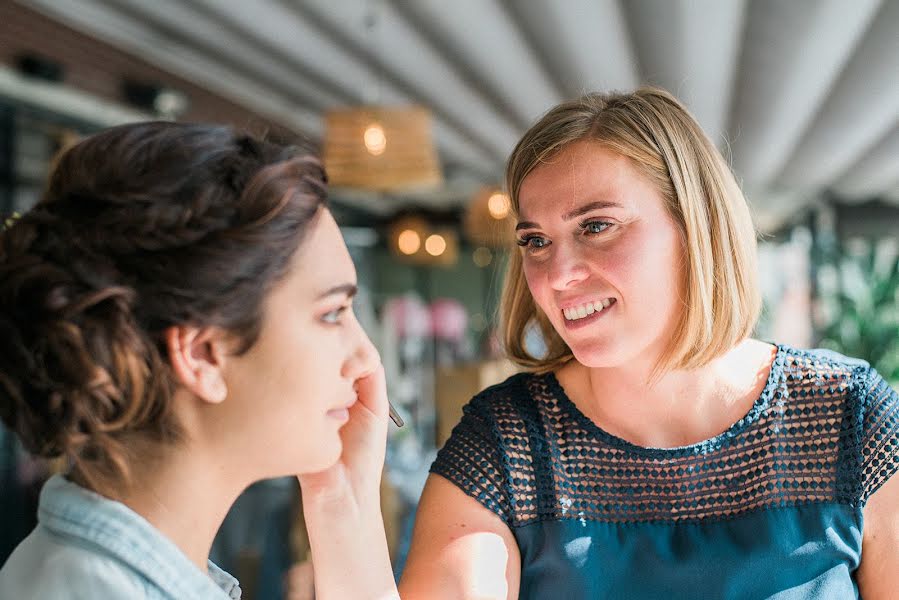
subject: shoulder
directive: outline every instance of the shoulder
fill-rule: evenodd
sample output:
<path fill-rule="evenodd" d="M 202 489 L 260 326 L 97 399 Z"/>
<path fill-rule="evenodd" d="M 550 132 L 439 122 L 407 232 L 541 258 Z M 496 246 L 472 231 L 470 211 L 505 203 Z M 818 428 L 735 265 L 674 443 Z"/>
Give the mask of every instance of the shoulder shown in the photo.
<path fill-rule="evenodd" d="M 470 404 L 475 405 L 499 405 L 518 402 L 526 398 L 530 395 L 530 386 L 534 378 L 539 376 L 526 372 L 521 372 L 512 375 L 502 382 L 488 387 L 477 394 L 472 398 Z"/>
<path fill-rule="evenodd" d="M 105 598 L 147 598 L 147 588 L 141 577 L 117 560 L 94 549 L 57 536 L 39 526 L 17 547 L 0 572 L 0 598 L 52 598 L 62 600 Z"/>
<path fill-rule="evenodd" d="M 870 364 L 862 359 L 847 356 L 832 350 L 823 348 L 802 349 L 784 345 L 779 345 L 787 359 L 788 364 L 808 372 L 813 372 L 821 370 L 828 370 L 844 372 L 850 372 L 858 370 L 870 370 Z"/>
<path fill-rule="evenodd" d="M 511 434 L 517 434 L 528 427 L 538 416 L 540 398 L 545 394 L 548 383 L 548 376 L 524 372 L 513 375 L 501 383 L 488 387 L 474 396 L 463 408 L 463 420 L 478 421 L 491 429 L 493 433 L 502 437 Z"/>
<path fill-rule="evenodd" d="M 781 345 L 779 364 L 775 367 L 784 370 L 785 385 L 793 390 L 801 390 L 801 395 L 825 392 L 828 396 L 841 395 L 850 400 L 862 400 L 867 389 L 874 380 L 883 380 L 867 361 L 857 358 L 846 356 L 832 350 L 819 348 L 811 349 L 800 349 Z"/>
<path fill-rule="evenodd" d="M 781 364 L 778 368 L 783 369 L 783 385 L 792 397 L 798 399 L 814 399 L 821 403 L 830 404 L 848 413 L 851 422 L 860 427 L 876 412 L 887 410 L 894 412 L 899 409 L 899 395 L 867 361 L 843 355 L 834 351 L 825 349 L 798 349 L 781 345 Z"/>
<path fill-rule="evenodd" d="M 788 349 L 783 383 L 789 393 L 795 414 L 800 409 L 805 420 L 814 422 L 816 432 L 829 431 L 838 438 L 831 441 L 832 445 L 840 448 L 840 470 L 843 488 L 852 503 L 863 506 L 869 497 L 899 470 L 899 395 L 869 363 L 828 350 L 806 350 Z"/>

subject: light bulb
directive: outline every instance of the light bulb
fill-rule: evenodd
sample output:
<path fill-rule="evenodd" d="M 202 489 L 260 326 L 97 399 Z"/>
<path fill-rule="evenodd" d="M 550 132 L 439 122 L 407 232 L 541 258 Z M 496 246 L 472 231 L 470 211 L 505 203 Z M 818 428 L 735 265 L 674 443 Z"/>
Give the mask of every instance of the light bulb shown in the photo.
<path fill-rule="evenodd" d="M 505 219 L 508 215 L 510 211 L 510 202 L 508 197 L 505 193 L 497 192 L 488 197 L 488 210 L 493 218 L 499 220 Z"/>
<path fill-rule="evenodd" d="M 436 257 L 442 255 L 446 249 L 447 243 L 444 237 L 438 234 L 432 234 L 425 240 L 425 250 L 431 255 Z"/>
<path fill-rule="evenodd" d="M 387 140 L 385 132 L 382 126 L 377 123 L 371 123 L 365 130 L 363 136 L 364 145 L 369 153 L 374 156 L 378 156 L 384 153 L 387 144 Z"/>
<path fill-rule="evenodd" d="M 416 253 L 421 246 L 421 239 L 419 235 L 416 231 L 407 228 L 400 233 L 397 239 L 397 245 L 400 252 L 406 255 L 412 255 Z"/>

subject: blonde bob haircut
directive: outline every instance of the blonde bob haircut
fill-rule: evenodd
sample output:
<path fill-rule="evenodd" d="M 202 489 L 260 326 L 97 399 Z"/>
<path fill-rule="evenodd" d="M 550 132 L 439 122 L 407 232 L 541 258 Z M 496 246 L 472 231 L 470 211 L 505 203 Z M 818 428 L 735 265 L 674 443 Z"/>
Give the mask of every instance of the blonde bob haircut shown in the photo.
<path fill-rule="evenodd" d="M 756 234 L 748 206 L 726 162 L 682 104 L 668 92 L 657 88 L 642 88 L 632 93 L 592 93 L 553 108 L 523 136 L 510 156 L 505 177 L 515 217 L 519 215 L 519 189 L 530 172 L 570 143 L 587 139 L 628 158 L 661 194 L 681 234 L 685 250 L 683 310 L 669 345 L 656 365 L 654 377 L 671 370 L 701 368 L 751 334 L 762 306 L 757 281 Z M 511 252 L 500 306 L 505 349 L 511 360 L 538 373 L 554 370 L 574 357 L 571 351 L 535 303 L 523 274 L 521 252 Z M 533 356 L 525 349 L 525 332 L 536 325 L 548 345 L 545 356 Z"/>

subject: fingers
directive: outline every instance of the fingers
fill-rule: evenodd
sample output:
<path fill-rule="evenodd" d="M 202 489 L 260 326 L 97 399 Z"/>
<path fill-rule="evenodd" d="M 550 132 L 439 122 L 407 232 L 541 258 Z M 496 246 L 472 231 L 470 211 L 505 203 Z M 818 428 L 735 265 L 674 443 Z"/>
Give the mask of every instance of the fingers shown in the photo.
<path fill-rule="evenodd" d="M 358 401 L 366 408 L 377 416 L 381 420 L 385 420 L 388 413 L 388 405 L 385 374 L 383 365 L 378 364 L 372 373 L 357 380 L 355 385 Z"/>

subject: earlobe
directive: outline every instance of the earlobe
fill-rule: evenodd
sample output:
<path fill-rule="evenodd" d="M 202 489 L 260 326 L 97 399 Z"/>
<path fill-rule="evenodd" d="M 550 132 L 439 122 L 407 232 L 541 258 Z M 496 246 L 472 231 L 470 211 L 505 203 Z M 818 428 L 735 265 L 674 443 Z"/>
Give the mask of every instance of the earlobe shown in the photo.
<path fill-rule="evenodd" d="M 206 369 L 201 376 L 201 386 L 203 389 L 203 394 L 199 394 L 206 400 L 211 403 L 222 403 L 227 397 L 227 386 L 219 369 L 211 370 Z"/>
<path fill-rule="evenodd" d="M 210 403 L 221 403 L 226 399 L 228 390 L 222 371 L 224 356 L 222 345 L 218 331 L 212 328 L 199 328 L 187 326 L 172 326 L 165 331 L 164 336 L 171 366 L 178 384 L 190 391 L 196 396 Z"/>

